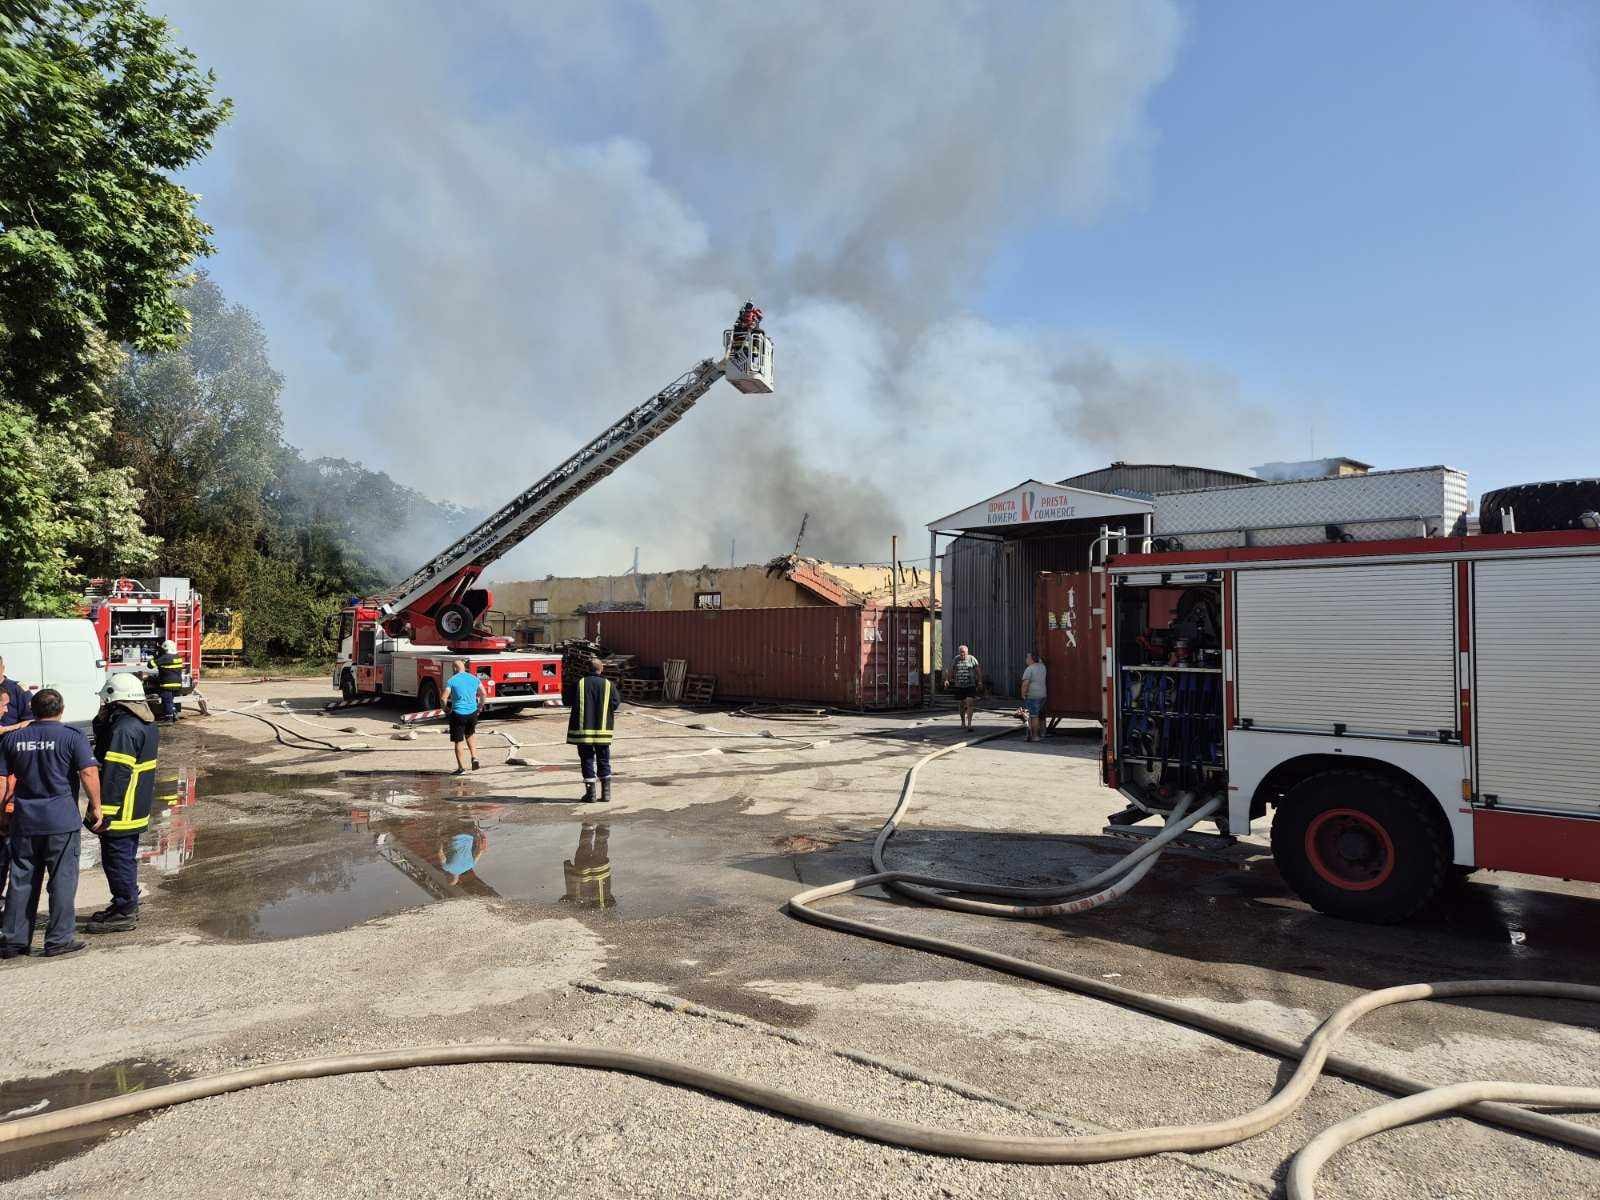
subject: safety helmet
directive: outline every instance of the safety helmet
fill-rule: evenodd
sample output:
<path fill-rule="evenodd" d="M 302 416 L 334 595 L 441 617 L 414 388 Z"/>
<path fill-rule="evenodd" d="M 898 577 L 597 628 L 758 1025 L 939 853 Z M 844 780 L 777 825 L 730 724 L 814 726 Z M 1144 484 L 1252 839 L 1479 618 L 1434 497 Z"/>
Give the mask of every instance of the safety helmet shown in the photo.
<path fill-rule="evenodd" d="M 106 703 L 126 702 L 137 703 L 145 701 L 145 692 L 141 681 L 131 672 L 116 672 L 109 675 L 99 693 L 102 700 Z"/>
<path fill-rule="evenodd" d="M 173 654 L 177 652 L 177 646 L 174 640 L 164 640 L 162 644 L 163 651 L 169 654 Z"/>

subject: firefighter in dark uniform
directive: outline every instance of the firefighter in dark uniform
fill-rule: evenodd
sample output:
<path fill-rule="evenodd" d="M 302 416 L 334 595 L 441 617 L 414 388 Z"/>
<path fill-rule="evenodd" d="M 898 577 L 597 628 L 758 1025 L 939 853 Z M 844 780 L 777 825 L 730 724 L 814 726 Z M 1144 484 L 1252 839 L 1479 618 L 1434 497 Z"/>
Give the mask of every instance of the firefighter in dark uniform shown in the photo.
<path fill-rule="evenodd" d="M 110 933 L 136 929 L 139 902 L 137 859 L 140 835 L 149 824 L 155 793 L 159 733 L 151 721 L 142 686 L 131 673 L 112 674 L 101 692 L 103 706 L 93 725 L 94 756 L 100 765 L 103 820 L 91 829 L 99 836 L 102 864 L 111 892 L 111 905 L 89 917 L 85 930 L 91 933 Z"/>
<path fill-rule="evenodd" d="M 184 660 L 178 652 L 174 640 L 163 641 L 162 649 L 153 662 L 157 671 L 157 683 L 161 707 L 160 724 L 171 724 L 176 720 L 175 703 L 182 689 L 183 683 Z"/>
<path fill-rule="evenodd" d="M 604 661 L 597 657 L 590 660 L 589 674 L 564 686 L 564 698 L 570 710 L 567 742 L 577 747 L 585 785 L 583 803 L 609 802 L 611 798 L 611 775 L 610 751 L 613 738 L 614 718 L 621 701 L 617 688 L 603 676 Z"/>

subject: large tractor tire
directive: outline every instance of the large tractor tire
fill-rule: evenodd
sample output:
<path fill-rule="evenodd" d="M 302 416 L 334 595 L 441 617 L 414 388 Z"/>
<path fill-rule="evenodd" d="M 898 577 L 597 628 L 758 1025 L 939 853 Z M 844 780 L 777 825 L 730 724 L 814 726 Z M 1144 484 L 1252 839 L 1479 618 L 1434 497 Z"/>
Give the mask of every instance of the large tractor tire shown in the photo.
<path fill-rule="evenodd" d="M 1600 512 L 1600 479 L 1590 478 L 1510 486 L 1485 493 L 1480 503 L 1479 528 L 1483 534 L 1505 533 L 1501 510 L 1512 510 L 1515 529 L 1518 533 L 1581 528 L 1583 514 Z"/>
<path fill-rule="evenodd" d="M 1346 919 L 1381 924 L 1404 922 L 1438 893 L 1450 862 L 1447 829 L 1426 807 L 1434 802 L 1382 773 L 1358 770 L 1331 770 L 1306 779 L 1290 790 L 1276 810 L 1271 830 L 1272 851 L 1280 873 L 1295 893 L 1319 912 Z"/>

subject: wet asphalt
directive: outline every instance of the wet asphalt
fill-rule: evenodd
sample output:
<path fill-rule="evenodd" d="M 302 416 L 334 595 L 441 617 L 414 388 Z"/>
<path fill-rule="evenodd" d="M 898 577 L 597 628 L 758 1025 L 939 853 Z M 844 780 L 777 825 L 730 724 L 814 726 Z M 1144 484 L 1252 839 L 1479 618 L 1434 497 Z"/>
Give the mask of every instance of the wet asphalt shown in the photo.
<path fill-rule="evenodd" d="M 871 836 L 915 756 L 957 736 L 952 719 L 845 718 L 775 731 L 829 744 L 747 756 L 674 757 L 729 745 L 676 728 L 641 728 L 666 740 L 619 753 L 618 805 L 585 807 L 559 747 L 524 752 L 535 764 L 518 770 L 485 752 L 486 771 L 457 780 L 439 755 L 383 753 L 392 712 L 344 717 L 379 749 L 368 756 L 273 747 L 265 727 L 216 719 L 187 721 L 162 751 L 166 800 L 143 845 L 144 916 L 139 931 L 93 946 L 125 957 L 135 993 L 202 946 L 230 956 L 292 955 L 305 972 L 289 1022 L 324 1047 L 371 1036 L 365 1011 L 382 1007 L 393 1042 L 530 1035 L 519 1005 L 578 1031 L 622 1027 L 653 1043 L 726 1036 L 730 1045 L 789 1035 L 896 1061 L 931 1079 L 980 1086 L 1031 1118 L 1115 1128 L 1216 1116 L 1258 1103 L 1282 1069 L 1274 1060 L 956 962 L 813 929 L 785 915 L 783 901 L 800 888 L 868 872 Z M 1019 924 L 934 912 L 866 893 L 837 904 L 869 919 L 984 945 L 1299 1032 L 1360 990 L 1422 979 L 1513 977 L 1600 983 L 1600 887 L 1492 876 L 1463 881 L 1407 926 L 1363 927 L 1315 915 L 1287 891 L 1259 842 L 1171 852 L 1131 897 L 1086 917 Z M 1099 832 L 1113 799 L 1093 783 L 1093 741 L 1074 735 L 1029 748 L 1007 739 L 931 766 L 920 807 L 890 850 L 893 865 L 1024 885 L 1097 870 L 1129 848 Z M 1494 1076 L 1598 1084 L 1596 1012 L 1509 1001 L 1407 1009 L 1363 1032 L 1359 1044 L 1396 1067 L 1445 1080 Z M 397 940 L 435 908 L 455 948 L 476 936 L 504 945 L 558 923 L 595 956 L 507 1001 L 501 972 L 445 1024 L 406 1021 L 403 970 L 391 1003 L 356 990 L 325 998 L 319 981 L 361 939 Z M 1452 1120 L 1426 1139 L 1400 1132 L 1347 1152 L 1331 1194 L 1380 1195 L 1561 1195 L 1600 1192 L 1600 1168 L 1590 1157 Z M 1237 1148 L 1173 1160 L 1148 1179 L 1108 1167 L 1028 1169 L 936 1162 L 946 1194 L 1139 1195 L 1146 1186 L 1195 1195 L 1269 1195 L 1297 1139 L 1382 1097 L 1332 1080 L 1289 1125 Z M 89 1066 L 38 1046 L 0 1081 L 0 1118 L 112 1095 L 297 1047 L 269 1013 L 211 1022 L 193 1039 L 132 1035 Z M 108 1176 L 91 1162 L 168 1160 L 158 1132 L 177 1112 L 0 1155 L 0 1177 L 43 1194 L 91 1194 Z M 720 1135 L 700 1130 L 679 1169 L 654 1178 L 620 1140 L 603 1162 L 579 1163 L 607 1194 L 665 1195 L 654 1184 L 753 1195 L 711 1175 Z M 884 1182 L 884 1194 L 928 1195 L 921 1159 L 810 1131 L 843 1158 L 839 1170 Z M 74 1002 L 70 963 L 23 961 L 0 968 L 0 990 L 30 971 L 30 1003 Z M 525 746 L 552 735 L 549 717 L 506 724 Z M 266 1173 L 256 1194 L 283 1194 L 284 1176 Z M 280 686 L 299 706 L 315 687 Z M 316 1171 L 287 1190 L 314 1195 Z M 139 999 L 188 1007 L 186 997 Z M 643 1084 L 608 1082 L 635 1097 Z M 419 939 L 415 955 L 445 952 Z"/>

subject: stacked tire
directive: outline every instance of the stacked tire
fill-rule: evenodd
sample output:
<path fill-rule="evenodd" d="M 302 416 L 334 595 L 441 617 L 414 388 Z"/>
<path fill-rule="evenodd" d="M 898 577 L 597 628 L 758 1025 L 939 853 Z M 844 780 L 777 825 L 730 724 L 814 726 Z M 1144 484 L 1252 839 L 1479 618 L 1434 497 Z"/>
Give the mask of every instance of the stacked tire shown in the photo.
<path fill-rule="evenodd" d="M 1520 533 L 1581 528 L 1583 514 L 1600 512 L 1600 477 L 1509 486 L 1485 493 L 1480 504 L 1479 529 L 1485 535 L 1505 532 L 1502 511 L 1512 511 L 1515 531 Z"/>

